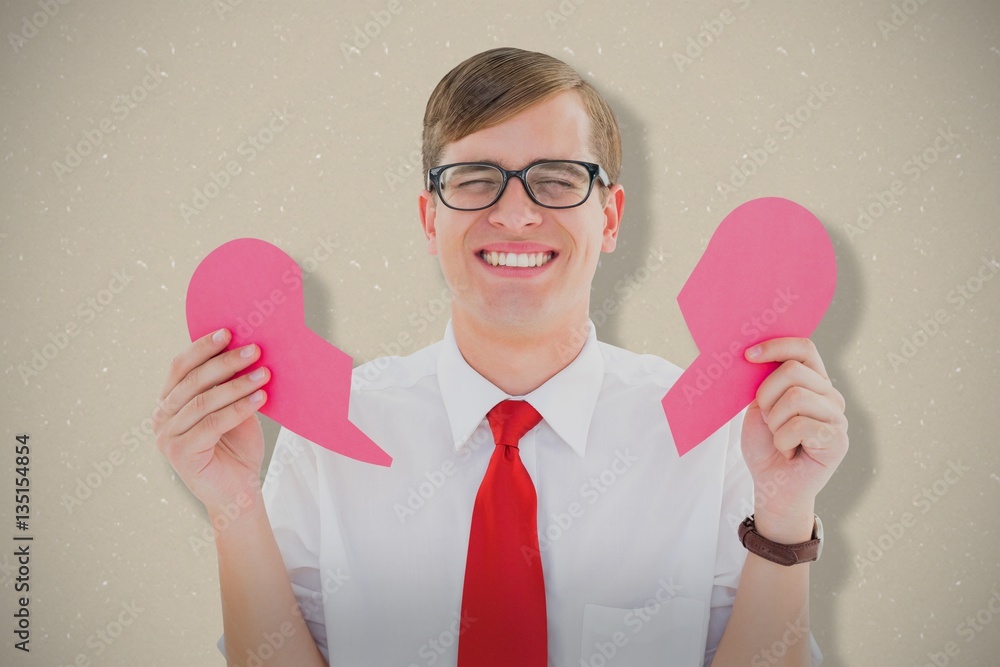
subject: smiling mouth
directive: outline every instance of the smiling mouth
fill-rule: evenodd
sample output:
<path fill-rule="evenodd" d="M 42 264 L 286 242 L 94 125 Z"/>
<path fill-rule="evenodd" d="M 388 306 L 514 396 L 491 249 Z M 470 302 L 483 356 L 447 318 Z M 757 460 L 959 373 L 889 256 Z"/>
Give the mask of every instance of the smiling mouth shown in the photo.
<path fill-rule="evenodd" d="M 491 251 L 480 251 L 479 255 L 486 263 L 492 266 L 504 266 L 524 268 L 531 267 L 537 267 L 546 264 L 554 258 L 556 253 L 552 252 L 524 253 L 511 253 Z"/>

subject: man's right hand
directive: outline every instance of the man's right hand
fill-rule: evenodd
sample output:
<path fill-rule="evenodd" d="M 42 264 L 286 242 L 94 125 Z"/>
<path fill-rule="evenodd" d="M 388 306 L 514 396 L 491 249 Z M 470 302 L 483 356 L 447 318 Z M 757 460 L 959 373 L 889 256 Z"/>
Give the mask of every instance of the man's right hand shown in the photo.
<path fill-rule="evenodd" d="M 230 527 L 216 535 L 226 651 L 228 664 L 243 664 L 243 655 L 257 655 L 262 637 L 278 634 L 284 643 L 273 647 L 273 658 L 267 664 L 292 664 L 302 667 L 328 667 L 304 619 L 262 502 L 259 478 L 264 454 L 263 433 L 255 414 L 267 398 L 261 387 L 271 378 L 268 369 L 261 367 L 263 374 L 253 380 L 245 373 L 233 380 L 233 376 L 258 360 L 260 349 L 254 344 L 224 352 L 232 334 L 225 328 L 217 341 L 211 333 L 197 340 L 173 359 L 153 420 L 157 445 L 189 488 L 208 510 L 210 517 L 227 515 L 233 502 L 244 508 L 239 495 L 248 494 L 255 502 L 244 515 L 247 520 L 226 524 Z M 240 355 L 243 349 L 250 349 L 247 357 Z M 255 393 L 261 397 L 258 402 L 251 401 Z"/>
<path fill-rule="evenodd" d="M 250 373 L 231 380 L 235 374 L 255 362 L 260 352 L 259 346 L 252 344 L 223 353 L 231 334 L 225 328 L 195 341 L 172 360 L 158 406 L 152 416 L 157 447 L 166 457 L 193 494 L 212 512 L 234 501 L 242 492 L 256 498 L 260 491 L 259 479 L 264 453 L 263 433 L 255 412 L 266 402 L 266 394 L 260 387 L 270 379 L 269 370 L 263 367 L 254 370 L 260 376 L 252 379 Z"/>

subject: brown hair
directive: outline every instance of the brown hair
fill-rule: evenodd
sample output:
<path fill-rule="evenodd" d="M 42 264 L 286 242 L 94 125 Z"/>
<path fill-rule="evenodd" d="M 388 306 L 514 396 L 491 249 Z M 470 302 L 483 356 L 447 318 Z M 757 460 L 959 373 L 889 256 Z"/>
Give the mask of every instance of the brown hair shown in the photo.
<path fill-rule="evenodd" d="M 590 119 L 590 149 L 613 183 L 617 181 L 621 164 L 621 139 L 618 125 L 610 106 L 597 90 L 566 63 L 546 54 L 507 47 L 501 47 L 485 51 L 468 58 L 454 68 L 437 84 L 428 101 L 424 115 L 422 145 L 424 174 L 439 161 L 445 145 L 475 132 L 501 123 L 550 95 L 568 90 L 576 90 Z"/>

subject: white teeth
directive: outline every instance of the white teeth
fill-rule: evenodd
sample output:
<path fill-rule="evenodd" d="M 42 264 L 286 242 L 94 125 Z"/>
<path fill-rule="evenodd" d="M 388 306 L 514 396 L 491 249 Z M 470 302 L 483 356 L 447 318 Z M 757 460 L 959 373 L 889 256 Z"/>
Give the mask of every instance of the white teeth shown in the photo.
<path fill-rule="evenodd" d="M 493 266 L 506 266 L 529 267 L 541 266 L 551 260 L 553 256 L 553 252 L 527 253 L 507 253 L 492 251 L 483 251 L 479 254 L 486 262 Z"/>

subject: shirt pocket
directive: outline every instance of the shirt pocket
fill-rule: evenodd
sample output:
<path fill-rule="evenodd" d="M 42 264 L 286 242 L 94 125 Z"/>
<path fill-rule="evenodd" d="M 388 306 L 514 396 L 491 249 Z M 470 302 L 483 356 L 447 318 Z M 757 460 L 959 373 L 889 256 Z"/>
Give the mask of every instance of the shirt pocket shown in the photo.
<path fill-rule="evenodd" d="M 613 665 L 617 667 L 701 667 L 705 652 L 705 622 L 706 604 L 703 600 L 675 596 L 664 602 L 640 608 L 620 608 L 586 604 L 584 611 L 580 666 L 597 667 L 601 665 Z"/>

